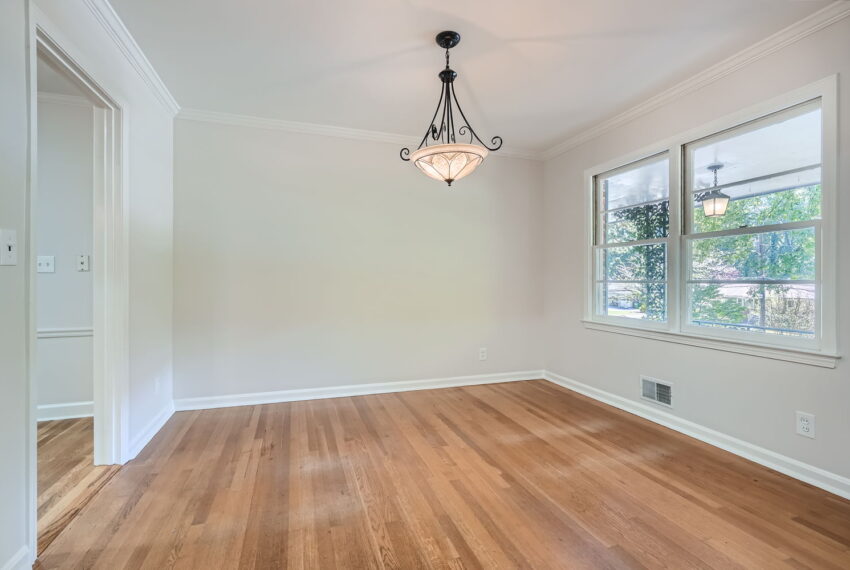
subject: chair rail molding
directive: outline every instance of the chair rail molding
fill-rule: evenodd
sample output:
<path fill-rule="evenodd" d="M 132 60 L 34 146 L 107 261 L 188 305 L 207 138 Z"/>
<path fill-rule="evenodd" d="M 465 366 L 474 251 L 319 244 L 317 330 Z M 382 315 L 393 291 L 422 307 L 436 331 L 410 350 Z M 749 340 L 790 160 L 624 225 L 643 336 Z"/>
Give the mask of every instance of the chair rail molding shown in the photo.
<path fill-rule="evenodd" d="M 93 327 L 81 327 L 79 328 L 43 328 L 37 329 L 37 339 L 58 338 L 93 337 Z"/>

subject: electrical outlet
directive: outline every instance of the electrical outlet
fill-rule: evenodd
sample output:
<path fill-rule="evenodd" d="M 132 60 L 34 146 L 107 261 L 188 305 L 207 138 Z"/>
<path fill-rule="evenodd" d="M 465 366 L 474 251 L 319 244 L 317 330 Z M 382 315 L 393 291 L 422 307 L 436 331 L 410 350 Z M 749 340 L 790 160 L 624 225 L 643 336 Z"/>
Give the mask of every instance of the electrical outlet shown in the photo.
<path fill-rule="evenodd" d="M 488 354 L 487 348 L 482 346 L 479 350 L 479 361 L 483 361 L 487 360 Z"/>
<path fill-rule="evenodd" d="M 815 418 L 814 414 L 804 413 L 806 412 L 796 411 L 796 433 L 805 437 L 815 439 Z"/>
<path fill-rule="evenodd" d="M 77 272 L 88 272 L 90 269 L 90 257 L 87 255 L 77 255 Z"/>

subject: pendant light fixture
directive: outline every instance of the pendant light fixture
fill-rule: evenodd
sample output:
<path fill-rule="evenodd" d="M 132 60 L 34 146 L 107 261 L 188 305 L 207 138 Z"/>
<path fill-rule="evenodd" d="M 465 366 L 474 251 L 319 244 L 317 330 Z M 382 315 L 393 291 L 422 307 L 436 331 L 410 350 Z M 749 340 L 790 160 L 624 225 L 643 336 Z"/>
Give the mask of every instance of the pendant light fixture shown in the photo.
<path fill-rule="evenodd" d="M 717 188 L 718 184 L 717 172 L 725 166 L 720 163 L 715 163 L 707 166 L 707 169 L 713 172 L 714 179 L 713 188 L 709 191 L 701 195 L 700 198 L 705 216 L 710 217 L 720 217 L 725 216 L 730 198 L 728 195 L 722 192 Z"/>
<path fill-rule="evenodd" d="M 405 161 L 411 161 L 427 176 L 445 182 L 450 186 L 453 182 L 470 174 L 481 164 L 490 151 L 497 151 L 502 145 L 502 137 L 494 136 L 491 140 L 491 146 L 486 145 L 479 137 L 469 124 L 457 100 L 454 90 L 453 83 L 458 74 L 449 67 L 449 50 L 460 42 L 460 34 L 453 31 L 443 31 L 436 36 L 436 43 L 445 50 L 446 67 L 438 75 L 443 84 L 439 101 L 433 117 L 417 149 L 411 152 L 409 148 L 400 149 L 400 158 Z M 456 135 L 461 137 L 461 142 L 457 142 Z M 440 114 L 439 123 L 435 122 Z"/>

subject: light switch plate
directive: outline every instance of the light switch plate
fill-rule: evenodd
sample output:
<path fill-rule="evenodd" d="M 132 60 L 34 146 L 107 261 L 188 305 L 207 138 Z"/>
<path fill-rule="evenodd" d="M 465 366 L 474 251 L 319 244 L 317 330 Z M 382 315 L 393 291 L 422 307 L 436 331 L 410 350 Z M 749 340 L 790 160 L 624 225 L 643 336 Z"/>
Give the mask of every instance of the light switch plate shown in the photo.
<path fill-rule="evenodd" d="M 37 263 L 36 265 L 37 273 L 55 273 L 55 257 L 50 255 L 44 255 L 42 256 L 37 256 Z"/>
<path fill-rule="evenodd" d="M 90 271 L 90 255 L 77 255 L 77 272 L 86 272 Z"/>
<path fill-rule="evenodd" d="M 17 265 L 17 245 L 16 230 L 4 229 L 0 229 L 0 265 Z"/>

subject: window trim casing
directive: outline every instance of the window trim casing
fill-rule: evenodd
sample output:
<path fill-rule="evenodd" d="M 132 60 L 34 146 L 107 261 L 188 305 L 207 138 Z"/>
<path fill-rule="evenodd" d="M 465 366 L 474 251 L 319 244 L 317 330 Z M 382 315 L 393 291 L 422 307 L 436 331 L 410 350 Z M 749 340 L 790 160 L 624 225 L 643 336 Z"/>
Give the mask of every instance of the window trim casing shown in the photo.
<path fill-rule="evenodd" d="M 837 234 L 836 205 L 838 190 L 838 142 L 837 75 L 832 75 L 768 100 L 745 108 L 588 169 L 584 171 L 585 219 L 585 286 L 583 323 L 586 328 L 643 337 L 689 345 L 833 368 L 839 356 L 837 352 Z M 806 339 L 770 338 L 766 342 L 739 331 L 712 330 L 707 327 L 688 326 L 686 313 L 687 289 L 684 285 L 686 247 L 689 236 L 685 234 L 682 203 L 685 189 L 684 154 L 688 144 L 815 99 L 820 99 L 822 127 L 821 172 L 822 210 L 821 219 L 815 223 L 820 254 L 816 265 L 817 297 L 817 338 L 810 342 Z M 596 177 L 640 161 L 666 155 L 669 162 L 670 226 L 667 241 L 667 322 L 645 322 L 626 318 L 595 314 L 597 196 Z"/>

